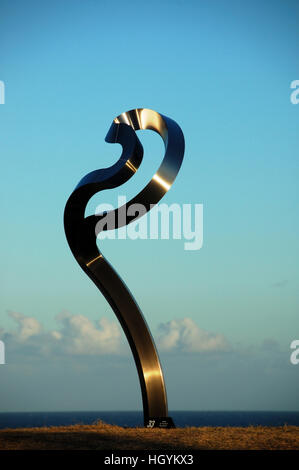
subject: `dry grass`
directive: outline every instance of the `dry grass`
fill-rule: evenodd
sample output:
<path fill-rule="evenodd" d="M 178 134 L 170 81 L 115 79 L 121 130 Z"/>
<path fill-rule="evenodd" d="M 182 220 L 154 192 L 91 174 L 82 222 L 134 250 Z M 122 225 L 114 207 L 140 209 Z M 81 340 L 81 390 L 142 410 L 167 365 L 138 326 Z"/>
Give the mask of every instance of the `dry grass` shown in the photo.
<path fill-rule="evenodd" d="M 193 450 L 295 450 L 299 450 L 299 426 L 272 427 L 252 426 L 246 428 L 224 427 L 203 427 L 199 428 L 193 427 L 167 430 L 161 429 L 127 428 L 106 424 L 101 421 L 92 425 L 80 425 L 36 428 L 12 429 L 0 430 L 0 450 L 114 450 Z"/>

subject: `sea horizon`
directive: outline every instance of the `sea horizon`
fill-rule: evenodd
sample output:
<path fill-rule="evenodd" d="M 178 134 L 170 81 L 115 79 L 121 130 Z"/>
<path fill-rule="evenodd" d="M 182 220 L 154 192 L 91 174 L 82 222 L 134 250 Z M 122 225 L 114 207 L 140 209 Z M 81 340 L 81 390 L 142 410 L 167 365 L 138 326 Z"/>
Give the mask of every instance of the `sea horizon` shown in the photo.
<path fill-rule="evenodd" d="M 9 428 L 57 426 L 66 426 L 78 424 L 94 424 L 99 420 L 109 424 L 113 424 L 125 427 L 143 427 L 143 412 L 140 410 L 122 411 L 124 410 L 98 411 L 74 411 L 22 411 L 0 412 L 0 429 Z M 299 411 L 283 411 L 261 410 L 250 411 L 238 410 L 231 411 L 229 410 L 208 411 L 188 410 L 170 410 L 169 414 L 173 419 L 177 427 L 203 427 L 207 426 L 220 427 L 275 426 L 292 425 L 299 426 Z"/>

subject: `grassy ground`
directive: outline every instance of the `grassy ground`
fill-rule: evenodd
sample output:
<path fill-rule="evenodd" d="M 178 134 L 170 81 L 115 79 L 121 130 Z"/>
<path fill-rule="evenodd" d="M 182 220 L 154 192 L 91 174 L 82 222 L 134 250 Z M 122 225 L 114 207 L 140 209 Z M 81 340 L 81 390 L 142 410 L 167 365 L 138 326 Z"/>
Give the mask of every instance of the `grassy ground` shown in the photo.
<path fill-rule="evenodd" d="M 71 450 L 75 449 L 86 450 L 135 450 L 139 449 L 154 450 L 217 450 L 221 449 L 232 450 L 295 450 L 299 450 L 299 426 L 270 427 L 252 426 L 246 428 L 224 427 L 204 427 L 198 428 L 192 427 L 167 430 L 162 429 L 124 428 L 99 422 L 93 425 L 81 425 L 53 427 L 14 429 L 0 430 L 0 450 Z"/>

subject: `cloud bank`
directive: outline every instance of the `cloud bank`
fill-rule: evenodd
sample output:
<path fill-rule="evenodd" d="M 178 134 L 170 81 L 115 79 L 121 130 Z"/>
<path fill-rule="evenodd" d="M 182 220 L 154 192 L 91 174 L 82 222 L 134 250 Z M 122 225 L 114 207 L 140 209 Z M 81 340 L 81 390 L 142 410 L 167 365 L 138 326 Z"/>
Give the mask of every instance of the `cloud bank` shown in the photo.
<path fill-rule="evenodd" d="M 83 315 L 73 315 L 67 312 L 60 313 L 56 318 L 58 328 L 46 331 L 40 321 L 35 318 L 15 312 L 9 312 L 9 316 L 16 322 L 16 328 L 10 331 L 0 330 L 0 337 L 12 352 L 39 356 L 64 355 L 94 356 L 112 354 L 123 354 L 128 351 L 123 333 L 117 321 L 109 320 L 104 317 L 95 322 Z M 209 353 L 230 350 L 229 341 L 221 334 L 210 333 L 200 328 L 191 318 L 183 318 L 160 324 L 158 329 L 157 340 L 158 349 L 165 352 L 202 353 Z"/>
<path fill-rule="evenodd" d="M 27 316 L 14 312 L 9 312 L 9 316 L 14 319 L 17 325 L 15 329 L 8 332 L 2 331 L 2 336 L 6 345 L 16 352 L 20 351 L 43 355 L 59 354 L 74 355 L 88 355 L 117 354 L 122 352 L 121 330 L 117 322 L 111 321 L 104 317 L 95 322 L 82 315 L 73 315 L 67 312 L 60 313 L 56 318 L 59 328 L 54 330 L 45 331 L 42 325 L 36 318 Z"/>

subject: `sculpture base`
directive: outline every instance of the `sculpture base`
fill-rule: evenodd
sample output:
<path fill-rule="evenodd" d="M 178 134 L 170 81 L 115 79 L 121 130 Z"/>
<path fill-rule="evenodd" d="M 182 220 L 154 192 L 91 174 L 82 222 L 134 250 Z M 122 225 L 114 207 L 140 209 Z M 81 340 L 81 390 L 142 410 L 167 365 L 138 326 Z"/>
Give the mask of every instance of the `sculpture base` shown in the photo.
<path fill-rule="evenodd" d="M 175 428 L 175 425 L 172 418 L 170 417 L 150 417 L 152 418 L 148 418 L 145 422 L 145 427 L 148 428 L 162 428 L 166 429 Z"/>

